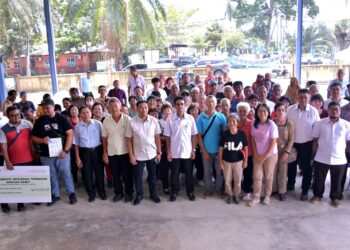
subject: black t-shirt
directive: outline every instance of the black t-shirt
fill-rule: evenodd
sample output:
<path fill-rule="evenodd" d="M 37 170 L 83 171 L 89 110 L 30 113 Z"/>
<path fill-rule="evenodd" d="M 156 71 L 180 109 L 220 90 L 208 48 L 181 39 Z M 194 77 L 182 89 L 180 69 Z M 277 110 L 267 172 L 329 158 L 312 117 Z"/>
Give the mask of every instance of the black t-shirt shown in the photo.
<path fill-rule="evenodd" d="M 243 160 L 244 157 L 242 152 L 240 151 L 246 146 L 248 146 L 247 140 L 244 132 L 240 130 L 239 129 L 235 135 L 231 134 L 229 129 L 225 131 L 222 134 L 220 142 L 220 147 L 224 147 L 223 154 L 223 159 L 224 161 L 232 163 L 237 162 Z"/>
<path fill-rule="evenodd" d="M 35 123 L 32 131 L 32 135 L 41 138 L 43 138 L 47 136 L 50 138 L 58 138 L 58 137 L 62 138 L 63 147 L 65 146 L 66 138 L 66 131 L 74 128 L 72 126 L 69 122 L 66 117 L 58 113 L 57 112 L 53 118 L 51 118 L 47 116 L 43 116 L 39 117 Z M 49 157 L 48 146 L 47 144 L 39 144 L 40 154 L 42 156 Z"/>

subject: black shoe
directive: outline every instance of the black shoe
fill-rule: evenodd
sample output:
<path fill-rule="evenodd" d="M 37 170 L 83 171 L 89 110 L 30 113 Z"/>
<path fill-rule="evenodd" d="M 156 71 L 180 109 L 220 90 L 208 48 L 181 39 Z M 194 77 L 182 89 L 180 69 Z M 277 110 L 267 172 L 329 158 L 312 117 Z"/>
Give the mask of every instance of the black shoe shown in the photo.
<path fill-rule="evenodd" d="M 193 193 L 189 193 L 188 196 L 189 200 L 191 201 L 195 201 L 196 198 L 194 194 Z"/>
<path fill-rule="evenodd" d="M 140 196 L 136 196 L 135 201 L 134 199 L 133 205 L 135 205 L 135 206 L 140 204 L 143 198 Z"/>
<path fill-rule="evenodd" d="M 123 195 L 121 194 L 116 194 L 113 198 L 113 202 L 119 202 L 123 197 Z"/>
<path fill-rule="evenodd" d="M 171 193 L 170 198 L 170 202 L 175 202 L 177 197 L 178 196 L 174 193 Z"/>
<path fill-rule="evenodd" d="M 88 202 L 94 202 L 95 201 L 95 197 L 89 197 L 88 200 Z"/>
<path fill-rule="evenodd" d="M 33 205 L 38 206 L 42 205 L 42 203 L 32 203 Z"/>
<path fill-rule="evenodd" d="M 157 196 L 159 195 L 154 194 L 156 195 L 153 195 L 150 197 L 151 199 L 152 200 L 156 203 L 160 203 L 161 201 L 159 197 Z"/>
<path fill-rule="evenodd" d="M 107 200 L 107 195 L 106 194 L 102 194 L 100 195 L 99 195 L 102 201 L 103 200 Z"/>
<path fill-rule="evenodd" d="M 3 213 L 9 213 L 10 212 L 10 208 L 8 204 L 1 204 L 1 208 Z"/>
<path fill-rule="evenodd" d="M 307 201 L 308 199 L 308 194 L 306 193 L 302 193 L 300 196 L 300 200 L 303 201 Z"/>
<path fill-rule="evenodd" d="M 169 195 L 170 193 L 168 188 L 164 188 L 163 190 L 164 194 Z"/>
<path fill-rule="evenodd" d="M 17 206 L 17 211 L 20 212 L 27 210 L 26 209 L 23 203 L 18 203 Z"/>
<path fill-rule="evenodd" d="M 128 195 L 126 195 L 124 201 L 126 203 L 131 202 L 133 198 L 134 197 L 130 194 Z"/>
<path fill-rule="evenodd" d="M 75 193 L 71 193 L 69 196 L 69 200 L 70 204 L 74 204 L 77 203 L 77 199 Z"/>
<path fill-rule="evenodd" d="M 112 187 L 113 189 L 113 182 L 111 181 L 107 181 L 107 188 L 111 189 Z"/>
<path fill-rule="evenodd" d="M 60 200 L 60 197 L 52 196 L 52 201 L 49 203 L 47 203 L 47 206 L 51 206 L 55 204 L 56 202 Z"/>

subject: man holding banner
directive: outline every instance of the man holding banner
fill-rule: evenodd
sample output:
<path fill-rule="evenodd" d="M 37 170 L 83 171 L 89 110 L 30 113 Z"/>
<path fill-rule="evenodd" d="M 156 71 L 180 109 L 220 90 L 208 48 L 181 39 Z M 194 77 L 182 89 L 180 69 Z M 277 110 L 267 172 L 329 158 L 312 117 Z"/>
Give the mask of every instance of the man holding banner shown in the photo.
<path fill-rule="evenodd" d="M 9 170 L 14 170 L 14 165 L 18 166 L 22 166 L 33 165 L 33 161 L 34 161 L 31 143 L 31 134 L 32 126 L 30 122 L 21 119 L 21 113 L 17 106 L 11 106 L 6 109 L 6 114 L 10 121 L 0 129 L 0 148 L 6 164 L 6 168 Z M 10 210 L 10 206 L 6 203 L 1 204 L 1 208 L 4 213 L 8 213 Z M 17 203 L 17 211 L 24 211 L 25 207 L 23 203 Z"/>

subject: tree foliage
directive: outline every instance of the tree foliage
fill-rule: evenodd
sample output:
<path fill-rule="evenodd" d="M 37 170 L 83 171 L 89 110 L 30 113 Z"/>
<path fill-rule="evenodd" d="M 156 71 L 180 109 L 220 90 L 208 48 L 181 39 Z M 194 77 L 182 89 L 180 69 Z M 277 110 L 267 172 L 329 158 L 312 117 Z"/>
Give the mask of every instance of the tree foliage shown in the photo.
<path fill-rule="evenodd" d="M 209 46 L 214 48 L 216 49 L 221 41 L 222 41 L 224 31 L 222 27 L 217 23 L 213 23 L 212 25 L 208 27 L 206 32 L 205 35 L 205 40 L 208 44 Z"/>

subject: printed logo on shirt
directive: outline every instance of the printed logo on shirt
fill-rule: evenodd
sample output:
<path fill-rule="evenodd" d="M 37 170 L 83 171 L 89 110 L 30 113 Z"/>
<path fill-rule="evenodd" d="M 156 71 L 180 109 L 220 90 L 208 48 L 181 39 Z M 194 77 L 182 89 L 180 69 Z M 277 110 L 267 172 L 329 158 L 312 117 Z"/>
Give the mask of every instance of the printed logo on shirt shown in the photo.
<path fill-rule="evenodd" d="M 225 149 L 229 151 L 240 151 L 243 147 L 243 146 L 242 142 L 239 143 L 237 147 L 235 147 L 235 143 L 233 142 L 225 142 L 224 146 L 224 150 Z"/>
<path fill-rule="evenodd" d="M 58 130 L 58 124 L 54 123 L 50 125 L 51 124 L 48 124 L 44 125 L 44 127 L 45 131 L 49 131 L 53 129 L 52 128 L 56 130 Z"/>

